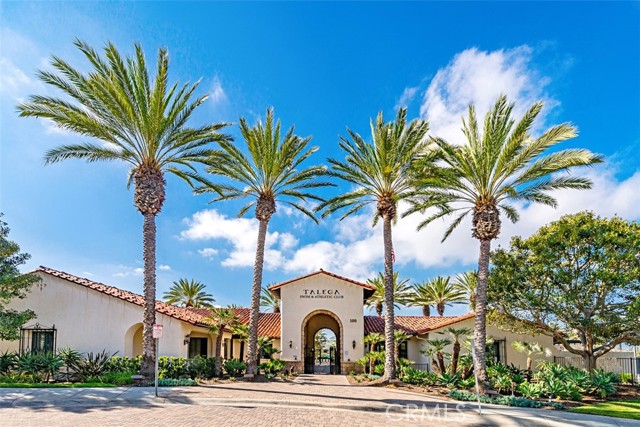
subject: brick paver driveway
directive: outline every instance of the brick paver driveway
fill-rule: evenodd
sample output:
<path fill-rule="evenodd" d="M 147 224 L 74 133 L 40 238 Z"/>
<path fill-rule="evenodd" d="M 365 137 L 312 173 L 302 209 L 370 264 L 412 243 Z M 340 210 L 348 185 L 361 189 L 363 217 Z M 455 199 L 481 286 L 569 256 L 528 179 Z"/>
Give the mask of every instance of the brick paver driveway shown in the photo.
<path fill-rule="evenodd" d="M 73 389 L 0 389 L 0 426 L 172 426 L 300 426 L 365 426 L 370 427 L 396 425 L 481 426 L 640 426 L 640 422 L 556 411 L 509 408 L 493 406 L 484 408 L 482 417 L 478 415 L 473 405 L 456 406 L 460 403 L 392 389 L 351 386 L 343 376 L 301 376 L 293 383 L 252 383 L 242 382 L 180 388 L 162 388 L 158 399 L 151 388 Z"/>

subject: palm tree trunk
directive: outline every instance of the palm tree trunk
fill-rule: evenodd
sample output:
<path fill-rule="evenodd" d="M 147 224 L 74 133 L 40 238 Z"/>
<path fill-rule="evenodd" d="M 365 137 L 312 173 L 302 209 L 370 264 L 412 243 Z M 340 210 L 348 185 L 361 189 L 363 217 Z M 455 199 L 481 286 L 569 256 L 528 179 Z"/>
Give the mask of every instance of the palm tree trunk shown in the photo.
<path fill-rule="evenodd" d="M 382 302 L 377 302 L 375 306 L 376 312 L 378 316 L 382 316 L 383 312 L 383 306 Z"/>
<path fill-rule="evenodd" d="M 442 352 L 438 351 L 436 354 L 437 356 L 439 368 L 440 371 L 443 375 L 446 371 L 446 367 L 444 361 L 444 357 Z"/>
<path fill-rule="evenodd" d="M 384 257 L 385 277 L 385 304 L 386 308 L 385 325 L 385 365 L 384 380 L 391 380 L 396 378 L 395 355 L 393 350 L 395 342 L 394 331 L 394 298 L 392 248 L 392 240 L 391 219 L 387 214 L 383 218 Z"/>
<path fill-rule="evenodd" d="M 258 327 L 260 300 L 261 289 L 264 258 L 265 243 L 268 224 L 268 220 L 260 220 L 255 261 L 250 315 L 249 326 L 249 344 L 247 352 L 247 375 L 251 376 L 255 375 L 257 371 L 258 355 L 257 343 L 258 337 Z"/>
<path fill-rule="evenodd" d="M 223 334 L 225 325 L 220 325 L 217 336 L 216 341 L 215 369 L 215 376 L 221 376 L 222 371 L 221 368 L 221 361 L 222 357 L 221 353 L 222 349 Z"/>
<path fill-rule="evenodd" d="M 445 304 L 443 303 L 438 303 L 437 306 L 437 311 L 439 315 L 439 316 L 443 316 L 445 311 Z"/>
<path fill-rule="evenodd" d="M 148 379 L 154 379 L 155 371 L 155 341 L 153 337 L 153 326 L 156 320 L 155 316 L 156 286 L 156 273 L 155 269 L 156 261 L 156 233 L 155 214 L 151 213 L 144 214 L 143 233 L 144 286 L 143 339 L 143 354 L 141 368 L 141 374 Z"/>
<path fill-rule="evenodd" d="M 457 372 L 457 368 L 460 350 L 460 342 L 456 341 L 453 346 L 453 352 L 451 361 L 450 370 L 451 375 L 453 375 Z"/>
<path fill-rule="evenodd" d="M 428 317 L 430 317 L 430 306 L 428 305 L 423 305 L 422 308 L 423 316 Z"/>
<path fill-rule="evenodd" d="M 474 362 L 479 384 L 480 393 L 485 394 L 488 387 L 488 380 L 486 368 L 486 300 L 488 279 L 490 255 L 490 239 L 480 239 L 480 250 L 478 270 L 478 279 L 476 297 L 474 336 L 475 358 Z"/>

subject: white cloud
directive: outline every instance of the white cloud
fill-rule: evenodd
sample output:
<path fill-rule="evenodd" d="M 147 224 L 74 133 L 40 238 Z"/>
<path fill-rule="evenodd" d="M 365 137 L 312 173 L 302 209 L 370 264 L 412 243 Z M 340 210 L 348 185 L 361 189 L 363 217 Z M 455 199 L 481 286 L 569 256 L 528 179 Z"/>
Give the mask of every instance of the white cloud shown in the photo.
<path fill-rule="evenodd" d="M 419 86 L 414 86 L 412 87 L 406 87 L 400 97 L 395 107 L 396 110 L 406 106 L 413 100 L 415 96 L 418 92 L 420 88 Z"/>
<path fill-rule="evenodd" d="M 218 253 L 220 252 L 216 249 L 212 248 L 204 248 L 197 251 L 203 256 L 203 257 L 211 259 L 215 258 Z"/>
<path fill-rule="evenodd" d="M 161 264 L 158 267 L 159 270 L 164 271 L 171 271 L 172 269 L 169 265 Z"/>
<path fill-rule="evenodd" d="M 474 104 L 478 118 L 481 124 L 487 110 L 493 105 L 500 94 L 506 94 L 510 102 L 515 102 L 514 117 L 520 117 L 524 111 L 535 102 L 542 99 L 546 103 L 538 122 L 540 126 L 544 120 L 543 115 L 559 102 L 546 95 L 545 90 L 549 80 L 537 72 L 532 63 L 532 49 L 525 45 L 511 49 L 491 51 L 481 51 L 475 48 L 468 49 L 456 55 L 448 65 L 437 72 L 425 92 L 419 115 L 427 118 L 430 124 L 431 134 L 442 137 L 451 142 L 460 141 L 463 136 L 461 132 L 461 118 L 467 115 L 468 104 Z"/>
<path fill-rule="evenodd" d="M 124 265 L 119 265 L 115 267 L 120 271 L 112 274 L 113 278 L 114 277 L 122 278 L 132 276 L 142 276 L 145 270 L 141 267 L 132 267 Z"/>
<path fill-rule="evenodd" d="M 227 101 L 227 95 L 221 83 L 220 79 L 218 75 L 214 75 L 213 79 L 213 83 L 209 95 L 211 101 L 214 105 L 218 105 Z"/>
<path fill-rule="evenodd" d="M 0 57 L 0 93 L 8 95 L 17 101 L 21 101 L 25 89 L 32 85 L 32 80 L 8 58 L 4 57 Z"/>
<path fill-rule="evenodd" d="M 189 226 L 179 235 L 184 239 L 200 241 L 220 239 L 225 240 L 231 244 L 232 248 L 225 258 L 221 261 L 221 265 L 229 267 L 249 267 L 254 265 L 256 245 L 258 230 L 258 223 L 255 219 L 239 218 L 229 218 L 214 209 L 197 212 L 184 222 Z M 265 252 L 265 268 L 271 270 L 281 267 L 286 259 L 282 252 L 292 249 L 297 244 L 297 239 L 290 233 L 271 232 L 267 234 Z M 212 252 L 205 249 L 198 250 L 203 256 L 212 255 Z"/>

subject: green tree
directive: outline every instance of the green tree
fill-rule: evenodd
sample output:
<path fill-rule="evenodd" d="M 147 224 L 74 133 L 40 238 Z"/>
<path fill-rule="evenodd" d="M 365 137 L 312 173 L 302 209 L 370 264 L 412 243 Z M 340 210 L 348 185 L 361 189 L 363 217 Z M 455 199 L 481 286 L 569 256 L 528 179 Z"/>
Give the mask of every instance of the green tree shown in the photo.
<path fill-rule="evenodd" d="M 274 313 L 280 313 L 280 299 L 273 293 L 266 288 L 262 288 L 260 300 L 260 307 L 264 307 L 271 310 Z"/>
<path fill-rule="evenodd" d="M 396 363 L 396 368 L 400 367 L 399 366 L 399 350 L 401 345 L 405 342 L 410 340 L 411 336 L 407 334 L 404 330 L 394 330 L 394 355 Z"/>
<path fill-rule="evenodd" d="M 461 291 L 467 296 L 467 300 L 471 311 L 475 311 L 476 301 L 477 277 L 478 279 L 477 271 L 473 270 L 456 275 L 454 282 L 454 286 Z"/>
<path fill-rule="evenodd" d="M 245 324 L 236 324 L 231 327 L 233 335 L 240 339 L 240 351 L 239 360 L 244 360 L 245 348 L 245 344 L 248 340 L 249 336 L 249 327 Z M 233 337 L 230 344 L 233 346 Z"/>
<path fill-rule="evenodd" d="M 458 361 L 460 356 L 461 344 L 460 342 L 462 337 L 465 337 L 472 334 L 473 330 L 469 328 L 465 327 L 458 328 L 450 327 L 443 332 L 449 334 L 452 338 L 453 346 L 453 350 L 451 359 L 450 370 L 450 374 L 452 375 L 456 373 L 458 368 Z"/>
<path fill-rule="evenodd" d="M 166 48 L 159 49 L 155 77 L 151 80 L 142 47 L 136 43 L 134 57 L 123 58 L 114 45 L 109 42 L 104 49 L 104 58 L 86 43 L 76 40 L 75 45 L 90 63 L 91 72 L 83 73 L 58 57 L 52 57 L 53 71 L 39 71 L 37 75 L 46 84 L 62 92 L 66 98 L 43 95 L 35 95 L 17 107 L 21 116 L 48 119 L 61 128 L 101 142 L 89 142 L 60 146 L 45 153 L 45 164 L 55 163 L 71 158 L 84 159 L 90 162 L 103 161 L 119 161 L 130 165 L 128 184 L 134 183 L 134 204 L 144 218 L 143 231 L 144 289 L 143 348 L 142 373 L 148 377 L 154 377 L 155 342 L 152 335 L 152 326 L 155 322 L 156 280 L 156 217 L 162 209 L 166 196 L 164 175 L 168 172 L 190 183 L 197 178 L 195 164 L 204 162 L 209 153 L 208 144 L 214 141 L 228 141 L 229 137 L 218 132 L 227 124 L 212 124 L 196 127 L 187 126 L 187 122 L 196 108 L 205 102 L 206 96 L 192 98 L 198 84 L 168 85 L 169 56 Z"/>
<path fill-rule="evenodd" d="M 32 310 L 19 311 L 5 308 L 11 301 L 17 298 L 24 298 L 34 284 L 41 284 L 41 278 L 36 274 L 21 274 L 18 267 L 26 262 L 31 256 L 26 253 L 20 253 L 20 248 L 18 244 L 12 241 L 8 240 L 10 230 L 6 222 L 1 219 L 3 215 L 0 212 L 0 340 L 18 340 L 20 337 L 20 328 L 27 322 L 37 316 Z"/>
<path fill-rule="evenodd" d="M 414 285 L 412 303 L 413 305 L 422 306 L 424 315 L 430 315 L 425 313 L 424 307 L 435 306 L 439 315 L 443 316 L 445 311 L 445 307 L 453 304 L 462 302 L 466 300 L 465 294 L 452 283 L 449 277 L 438 276 L 423 283 L 418 283 Z"/>
<path fill-rule="evenodd" d="M 638 318 L 631 308 L 640 301 L 640 223 L 626 221 L 618 217 L 602 218 L 590 212 L 583 212 L 573 215 L 568 215 L 543 227 L 527 239 L 513 237 L 509 249 L 499 249 L 492 254 L 493 269 L 489 289 L 490 310 L 502 327 L 509 330 L 539 333 L 552 336 L 568 351 L 583 358 L 586 369 L 594 370 L 597 360 L 621 343 L 633 343 L 640 339 Z M 566 340 L 568 333 L 577 333 L 582 345 L 576 347 Z"/>
<path fill-rule="evenodd" d="M 384 274 L 380 272 L 375 278 L 367 280 L 367 283 L 375 288 L 374 293 L 367 300 L 365 304 L 368 308 L 374 307 L 378 316 L 382 316 L 385 303 L 385 281 Z M 411 289 L 409 285 L 408 286 L 409 279 L 399 279 L 398 271 L 393 273 L 393 299 L 395 308 L 408 304 L 410 300 L 410 293 Z"/>
<path fill-rule="evenodd" d="M 273 109 L 267 109 L 265 123 L 259 122 L 251 128 L 244 118 L 240 118 L 240 128 L 249 155 L 244 155 L 240 149 L 228 141 L 219 141 L 220 148 L 210 154 L 207 171 L 211 174 L 229 180 L 230 184 L 220 184 L 208 183 L 197 190 L 201 193 L 215 193 L 219 196 L 212 201 L 239 199 L 250 199 L 249 203 L 240 209 L 238 216 L 243 216 L 250 208 L 255 207 L 255 216 L 259 224 L 253 281 L 249 327 L 249 340 L 247 372 L 250 376 L 256 374 L 258 359 L 257 348 L 259 311 L 266 236 L 269 222 L 276 211 L 276 207 L 279 202 L 284 203 L 299 211 L 317 223 L 316 216 L 302 203 L 308 200 L 322 201 L 323 199 L 308 190 L 333 184 L 318 179 L 326 175 L 326 168 L 322 166 L 312 166 L 300 169 L 301 164 L 317 151 L 317 147 L 308 147 L 311 137 L 302 138 L 294 134 L 294 126 L 290 128 L 285 135 L 281 135 L 281 124 L 279 120 L 275 122 Z"/>
<path fill-rule="evenodd" d="M 217 334 L 216 340 L 215 361 L 215 375 L 220 376 L 222 373 L 222 344 L 224 332 L 227 327 L 233 328 L 238 322 L 238 320 L 232 308 L 215 307 L 210 309 L 210 315 L 204 320 L 210 325 L 209 330 Z"/>
<path fill-rule="evenodd" d="M 369 343 L 369 353 L 375 353 L 377 344 L 384 341 L 384 336 L 379 333 L 371 332 L 363 339 L 363 343 Z M 372 374 L 374 373 L 375 358 L 373 356 L 369 358 L 369 373 Z"/>
<path fill-rule="evenodd" d="M 526 354 L 527 356 L 526 368 L 528 377 L 530 378 L 532 373 L 532 368 L 533 356 L 538 355 L 544 354 L 545 350 L 543 346 L 536 342 L 522 341 L 513 341 L 512 344 L 512 348 L 518 352 Z"/>
<path fill-rule="evenodd" d="M 406 115 L 406 107 L 398 110 L 395 121 L 386 123 L 382 113 L 378 114 L 376 121 L 370 123 L 372 143 L 368 143 L 358 134 L 348 129 L 351 140 L 342 137 L 339 145 L 347 154 L 345 161 L 327 159 L 332 166 L 332 175 L 354 185 L 355 189 L 335 197 L 319 206 L 317 210 L 324 210 L 323 217 L 336 212 L 345 210 L 341 220 L 375 203 L 374 225 L 381 219 L 383 223 L 385 302 L 386 309 L 385 324 L 385 336 L 386 348 L 393 348 L 394 336 L 394 278 L 392 255 L 393 250 L 392 235 L 392 225 L 397 219 L 398 203 L 408 197 L 413 191 L 411 168 L 419 157 L 427 154 L 428 146 L 424 140 L 428 130 L 428 123 L 424 120 L 416 119 L 407 126 Z M 395 360 L 393 352 L 387 350 L 385 362 L 385 380 L 396 378 Z"/>
<path fill-rule="evenodd" d="M 417 196 L 413 199 L 412 207 L 405 213 L 424 212 L 431 207 L 437 207 L 419 225 L 418 230 L 437 219 L 455 214 L 455 218 L 446 231 L 443 240 L 471 213 L 472 219 L 472 236 L 480 241 L 475 314 L 474 342 L 476 357 L 475 361 L 480 390 L 483 394 L 488 386 L 486 368 L 486 292 L 489 273 L 489 261 L 491 241 L 499 236 L 501 228 L 501 212 L 514 223 L 519 218 L 517 208 L 510 202 L 540 203 L 555 207 L 558 203 L 548 192 L 560 189 L 589 189 L 592 183 L 587 178 L 565 175 L 569 171 L 580 166 L 586 166 L 601 162 L 601 157 L 583 149 L 569 149 L 548 153 L 549 149 L 559 143 L 576 136 L 576 127 L 566 123 L 549 128 L 536 138 L 531 134 L 533 125 L 543 106 L 541 102 L 536 103 L 527 110 L 522 118 L 516 123 L 512 116 L 514 104 L 509 104 L 505 96 L 500 96 L 494 106 L 486 115 L 483 128 L 479 129 L 474 107 L 469 107 L 468 120 L 463 120 L 463 133 L 467 140 L 465 145 L 453 145 L 440 138 L 431 138 L 439 146 L 442 167 L 429 168 L 429 173 L 417 178 Z"/>
<path fill-rule="evenodd" d="M 169 304 L 176 304 L 183 307 L 196 308 L 210 308 L 215 301 L 212 295 L 206 292 L 205 291 L 206 286 L 202 283 L 198 281 L 185 279 L 179 279 L 179 281 L 173 283 L 173 284 L 169 291 L 164 294 L 163 299 Z"/>
<path fill-rule="evenodd" d="M 443 351 L 445 347 L 451 345 L 451 340 L 447 338 L 440 339 L 434 339 L 426 340 L 427 346 L 426 350 L 422 350 L 422 353 L 431 357 L 432 359 L 432 364 L 436 367 L 440 374 L 444 374 L 446 372 L 446 368 Z"/>

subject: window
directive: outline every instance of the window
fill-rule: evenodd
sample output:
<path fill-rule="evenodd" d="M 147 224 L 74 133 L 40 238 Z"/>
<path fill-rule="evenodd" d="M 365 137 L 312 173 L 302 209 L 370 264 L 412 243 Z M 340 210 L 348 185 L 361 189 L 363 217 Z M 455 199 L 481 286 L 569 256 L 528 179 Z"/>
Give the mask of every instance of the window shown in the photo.
<path fill-rule="evenodd" d="M 398 349 L 398 354 L 399 358 L 409 359 L 408 358 L 408 342 L 406 341 L 401 343 Z"/>
<path fill-rule="evenodd" d="M 486 354 L 487 360 L 491 361 L 494 363 L 500 362 L 502 363 L 506 363 L 506 339 L 499 340 L 495 339 L 493 343 L 487 345 L 486 350 Z"/>
<path fill-rule="evenodd" d="M 55 328 L 55 325 L 51 327 L 45 327 L 37 323 L 34 325 L 22 328 L 20 329 L 20 353 L 36 353 L 40 354 L 45 353 L 55 353 L 56 349 L 56 342 L 57 332 Z"/>
<path fill-rule="evenodd" d="M 189 358 L 193 358 L 199 356 L 207 357 L 208 338 L 191 337 L 189 343 Z"/>

